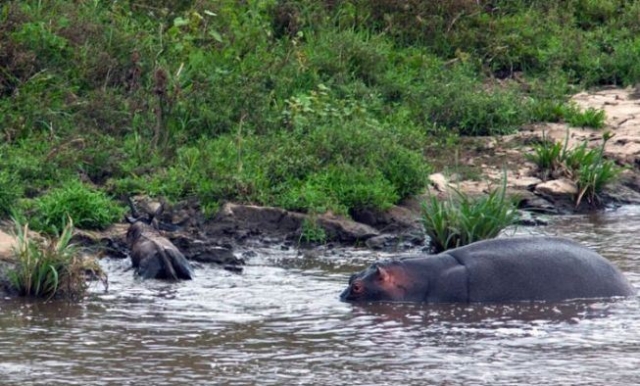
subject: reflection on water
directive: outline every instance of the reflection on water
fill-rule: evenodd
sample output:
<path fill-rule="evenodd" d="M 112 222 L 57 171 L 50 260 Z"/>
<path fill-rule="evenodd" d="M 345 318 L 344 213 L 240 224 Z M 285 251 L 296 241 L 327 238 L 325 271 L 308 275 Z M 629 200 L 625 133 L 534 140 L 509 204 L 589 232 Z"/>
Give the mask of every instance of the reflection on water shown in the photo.
<path fill-rule="evenodd" d="M 173 284 L 135 280 L 125 260 L 107 259 L 103 262 L 110 275 L 110 292 L 105 293 L 97 286 L 90 300 L 80 304 L 36 303 L 0 299 L 0 385 L 174 385 L 178 384 L 279 385 L 287 384 L 426 385 L 514 385 L 627 385 L 640 383 L 640 304 L 637 298 L 603 301 L 493 305 L 436 305 L 384 304 L 353 306 L 337 301 L 349 274 L 384 255 L 365 251 L 325 253 L 312 259 L 287 250 L 259 250 L 241 275 L 201 265 L 194 281 Z M 634 242 L 640 231 L 640 208 L 629 207 L 597 216 L 574 216 L 555 219 L 550 227 L 516 229 L 515 234 L 544 233 L 571 237 L 597 250 L 620 266 L 636 287 L 640 288 L 640 247 Z"/>

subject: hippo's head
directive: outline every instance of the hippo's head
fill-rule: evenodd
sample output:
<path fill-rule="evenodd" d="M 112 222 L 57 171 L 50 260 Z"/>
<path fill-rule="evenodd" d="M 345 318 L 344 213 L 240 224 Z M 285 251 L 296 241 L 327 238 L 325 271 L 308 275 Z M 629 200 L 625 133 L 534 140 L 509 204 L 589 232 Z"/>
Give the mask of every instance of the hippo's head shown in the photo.
<path fill-rule="evenodd" d="M 394 262 L 385 262 L 381 263 L 375 263 L 363 271 L 352 275 L 349 280 L 349 284 L 348 288 L 344 290 L 340 296 L 341 300 L 347 302 L 388 301 L 402 301 L 406 293 L 406 282 L 407 276 L 402 267 Z"/>

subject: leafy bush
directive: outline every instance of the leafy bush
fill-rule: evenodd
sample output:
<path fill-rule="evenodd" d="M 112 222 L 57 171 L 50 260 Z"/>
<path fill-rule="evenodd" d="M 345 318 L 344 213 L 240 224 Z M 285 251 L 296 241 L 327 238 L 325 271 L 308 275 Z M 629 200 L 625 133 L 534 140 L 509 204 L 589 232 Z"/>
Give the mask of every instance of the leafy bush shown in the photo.
<path fill-rule="evenodd" d="M 304 183 L 284 194 L 282 200 L 277 203 L 286 209 L 307 211 L 315 213 L 322 213 L 330 210 L 337 213 L 348 214 L 352 209 L 373 208 L 385 210 L 397 202 L 398 196 L 390 182 L 379 172 L 355 168 L 344 165 L 331 167 L 324 171 L 311 175 Z"/>
<path fill-rule="evenodd" d="M 45 298 L 49 299 L 59 295 L 72 299 L 78 299 L 83 296 L 87 288 L 87 272 L 91 272 L 96 277 L 100 277 L 106 287 L 106 275 L 95 261 L 85 260 L 79 256 L 78 251 L 70 242 L 73 232 L 73 226 L 71 221 L 65 224 L 59 237 L 52 239 L 46 238 L 42 240 L 33 238 L 30 232 L 28 224 L 23 225 L 14 219 L 17 244 L 14 250 L 16 261 L 16 267 L 8 272 L 8 277 L 11 288 L 16 291 L 19 295 Z"/>
<path fill-rule="evenodd" d="M 33 229 L 53 234 L 57 233 L 64 228 L 65 222 L 68 217 L 80 228 L 87 229 L 103 229 L 122 218 L 124 210 L 102 192 L 90 188 L 76 180 L 70 180 L 61 187 L 54 189 L 32 201 L 32 223 Z"/>
<path fill-rule="evenodd" d="M 426 232 L 430 239 L 430 246 L 436 253 L 469 244 L 480 240 L 494 238 L 505 228 L 514 224 L 517 219 L 516 205 L 505 197 L 505 184 L 500 188 L 492 190 L 488 195 L 475 198 L 470 197 L 461 192 L 456 190 L 446 200 L 441 200 L 434 196 L 430 196 L 422 205 L 422 221 Z"/>

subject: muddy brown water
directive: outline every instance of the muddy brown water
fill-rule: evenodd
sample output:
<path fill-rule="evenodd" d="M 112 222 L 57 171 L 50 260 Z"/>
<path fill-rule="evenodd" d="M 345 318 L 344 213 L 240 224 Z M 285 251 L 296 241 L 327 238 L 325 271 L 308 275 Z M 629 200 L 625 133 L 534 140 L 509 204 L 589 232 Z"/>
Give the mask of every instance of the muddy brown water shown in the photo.
<path fill-rule="evenodd" d="M 314 385 L 627 385 L 640 383 L 640 303 L 637 298 L 611 301 L 493 305 L 389 305 L 354 306 L 337 301 L 350 273 L 387 254 L 347 249 L 328 251 L 310 259 L 292 250 L 274 249 L 257 250 L 242 275 L 200 265 L 196 280 L 172 284 L 134 279 L 127 260 L 104 259 L 111 283 L 107 294 L 97 285 L 88 300 L 80 304 L 34 303 L 8 299 L 0 300 L 0 385 Z M 574 216 L 557 218 L 547 227 L 519 229 L 509 234 L 544 233 L 569 237 L 589 245 L 615 262 L 640 289 L 640 207 L 626 207 L 597 216 Z"/>

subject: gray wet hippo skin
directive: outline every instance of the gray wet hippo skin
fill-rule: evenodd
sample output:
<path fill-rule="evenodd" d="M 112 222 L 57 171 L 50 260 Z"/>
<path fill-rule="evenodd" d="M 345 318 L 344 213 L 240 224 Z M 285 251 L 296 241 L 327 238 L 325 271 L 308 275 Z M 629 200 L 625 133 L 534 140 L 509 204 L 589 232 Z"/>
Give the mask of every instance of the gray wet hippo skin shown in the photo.
<path fill-rule="evenodd" d="M 482 241 L 434 255 L 378 262 L 351 277 L 348 288 L 341 293 L 341 300 L 349 302 L 374 301 L 443 303 L 545 301 L 557 301 L 581 298 L 594 298 L 635 295 L 636 291 L 618 269 L 606 259 L 592 250 L 572 241 L 554 237 L 522 237 L 493 239 Z"/>
<path fill-rule="evenodd" d="M 190 264 L 183 254 L 166 238 L 160 235 L 157 230 L 141 221 L 137 221 L 132 224 L 127 232 L 127 241 L 131 250 L 130 256 L 133 267 L 140 276 L 146 279 L 152 278 L 159 279 L 168 279 L 173 280 L 184 279 L 188 280 L 193 278 L 193 270 Z"/>

